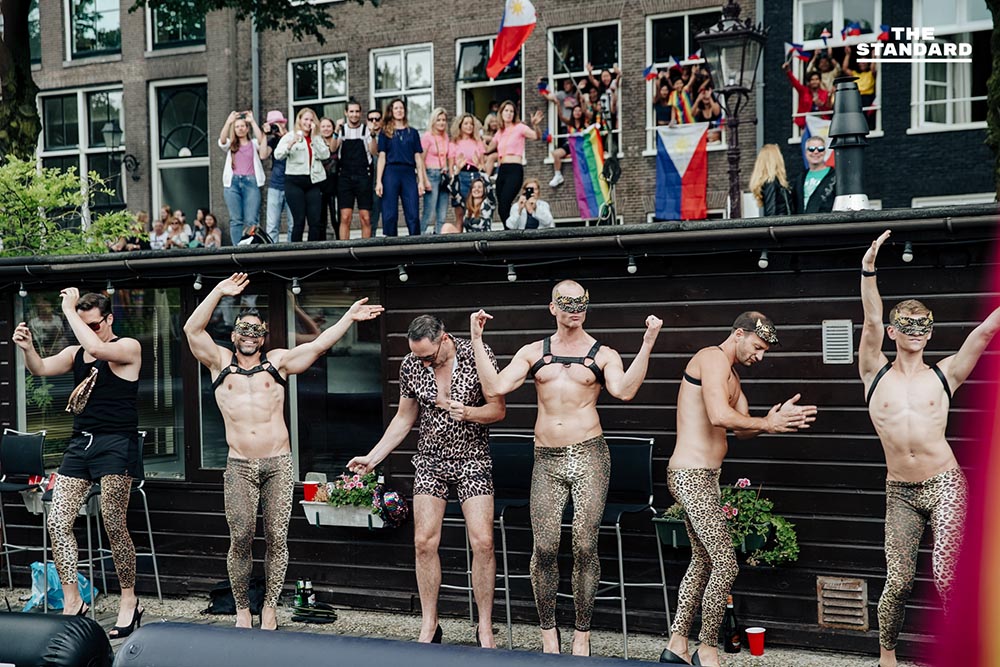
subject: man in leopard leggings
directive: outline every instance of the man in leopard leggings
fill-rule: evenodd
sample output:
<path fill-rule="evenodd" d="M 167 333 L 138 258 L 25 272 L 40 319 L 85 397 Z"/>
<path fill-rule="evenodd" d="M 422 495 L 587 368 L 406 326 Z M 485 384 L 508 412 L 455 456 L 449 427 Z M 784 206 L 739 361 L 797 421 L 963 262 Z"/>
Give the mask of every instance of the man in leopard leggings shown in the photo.
<path fill-rule="evenodd" d="M 934 316 L 924 304 L 912 299 L 900 302 L 890 311 L 888 328 L 883 326 L 883 308 L 876 281 L 875 261 L 880 247 L 891 236 L 888 230 L 872 243 L 862 260 L 861 293 L 865 316 L 859 351 L 859 369 L 872 421 L 883 446 L 887 465 L 885 543 L 887 578 L 878 606 L 880 661 L 881 667 L 896 667 L 895 649 L 902 626 L 905 605 L 913 586 L 919 546 L 926 524 L 930 523 L 933 534 L 933 576 L 943 604 L 947 605 L 962 538 L 967 501 L 967 481 L 945 437 L 951 394 L 966 380 L 983 352 L 1000 328 L 1000 309 L 995 310 L 971 332 L 957 353 L 928 366 L 922 357 L 933 330 Z M 891 363 L 881 350 L 885 331 L 896 345 L 896 357 Z"/>
<path fill-rule="evenodd" d="M 32 334 L 23 321 L 15 328 L 12 341 L 23 351 L 26 369 L 34 376 L 54 376 L 72 372 L 78 388 L 73 392 L 68 410 L 74 413 L 73 434 L 68 443 L 53 493 L 48 519 L 53 555 L 64 593 L 64 615 L 84 615 L 88 608 L 81 598 L 77 583 L 78 547 L 73 531 L 74 521 L 94 481 L 101 484 L 101 514 L 109 537 L 113 561 L 122 591 L 117 620 L 109 635 L 113 640 L 131 634 L 143 612 L 135 593 L 135 550 L 127 529 L 126 516 L 132 479 L 142 476 L 138 437 L 137 387 L 142 358 L 140 344 L 136 339 L 116 337 L 112 329 L 114 318 L 107 296 L 92 293 L 81 296 L 75 287 L 60 291 L 62 311 L 79 344 L 68 346 L 57 354 L 43 359 L 34 348 Z"/>
<path fill-rule="evenodd" d="M 288 562 L 287 535 L 295 481 L 288 430 L 284 420 L 285 390 L 288 376 L 305 372 L 357 322 L 372 320 L 382 314 L 382 306 L 366 305 L 367 298 L 355 302 L 336 324 L 308 342 L 291 349 L 273 349 L 267 354 L 262 350 L 268 327 L 256 309 L 245 310 L 238 316 L 231 337 L 235 350 L 217 345 L 206 329 L 221 298 L 239 296 L 250 283 L 246 273 L 236 273 L 216 286 L 193 312 L 183 328 L 193 355 L 210 370 L 217 402 L 224 421 L 229 452 L 224 477 L 225 512 L 231 535 L 227 566 L 237 610 L 236 627 L 252 628 L 248 591 L 248 583 L 253 564 L 252 549 L 258 503 L 262 505 L 266 547 L 265 568 L 266 588 L 261 620 L 261 629 L 272 630 L 277 628 L 276 609 Z"/>
<path fill-rule="evenodd" d="M 798 406 L 798 393 L 782 404 L 774 406 L 765 417 L 751 417 L 735 368 L 737 364 L 748 367 L 762 360 L 767 350 L 778 341 L 774 324 L 760 312 L 742 313 L 734 322 L 730 335 L 722 344 L 701 349 L 686 365 L 678 394 L 676 445 L 668 463 L 667 480 L 670 493 L 684 509 L 686 527 L 692 546 L 692 559 L 679 587 L 677 608 L 668 644 L 659 662 L 719 666 L 717 643 L 728 595 L 738 571 L 735 552 L 720 503 L 719 480 L 722 462 L 728 449 L 727 431 L 732 430 L 741 439 L 764 433 L 783 433 L 809 427 L 817 412 L 816 406 Z M 700 647 L 691 655 L 688 649 L 688 637 L 699 604 L 701 609 Z"/>
<path fill-rule="evenodd" d="M 605 504 L 611 464 L 596 405 L 603 385 L 611 396 L 626 401 L 633 399 L 645 377 L 651 351 L 663 322 L 650 314 L 640 349 L 626 372 L 619 354 L 608 346 L 603 346 L 583 329 L 590 296 L 580 284 L 566 279 L 553 288 L 549 311 L 556 320 L 556 334 L 522 347 L 503 371 L 497 374 L 483 341 L 484 325 L 492 316 L 481 310 L 471 315 L 471 331 L 479 377 L 487 396 L 505 396 L 518 388 L 532 375 L 538 399 L 530 511 L 534 541 L 530 572 L 542 633 L 543 651 L 550 653 L 561 652 L 555 614 L 559 576 L 557 560 L 564 507 L 571 496 L 573 504 L 572 548 L 574 559 L 572 585 L 576 617 L 572 651 L 576 655 L 590 655 L 590 624 L 600 576 L 598 532 Z"/>

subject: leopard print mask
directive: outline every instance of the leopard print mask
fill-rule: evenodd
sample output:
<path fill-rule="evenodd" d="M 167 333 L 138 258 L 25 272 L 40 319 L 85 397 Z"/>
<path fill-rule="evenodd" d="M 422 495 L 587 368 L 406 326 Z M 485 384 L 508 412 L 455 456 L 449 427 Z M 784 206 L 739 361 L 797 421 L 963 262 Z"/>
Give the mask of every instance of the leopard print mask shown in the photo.
<path fill-rule="evenodd" d="M 775 327 L 770 324 L 765 324 L 762 320 L 758 318 L 755 325 L 754 329 L 744 329 L 744 330 L 757 335 L 762 340 L 770 345 L 775 345 L 779 343 Z"/>
<path fill-rule="evenodd" d="M 934 319 L 932 313 L 929 313 L 925 316 L 909 316 L 897 315 L 891 324 L 898 332 L 907 335 L 913 335 L 918 336 L 925 335 L 931 332 L 934 324 Z"/>
<path fill-rule="evenodd" d="M 569 297 L 561 295 L 557 292 L 554 301 L 557 307 L 564 312 L 574 314 L 583 313 L 587 311 L 589 304 L 589 291 L 585 291 L 584 295 L 576 297 Z"/>
<path fill-rule="evenodd" d="M 234 332 L 241 336 L 252 338 L 258 338 L 263 337 L 268 333 L 267 325 L 263 323 L 255 323 L 243 321 L 238 321 L 234 327 Z"/>

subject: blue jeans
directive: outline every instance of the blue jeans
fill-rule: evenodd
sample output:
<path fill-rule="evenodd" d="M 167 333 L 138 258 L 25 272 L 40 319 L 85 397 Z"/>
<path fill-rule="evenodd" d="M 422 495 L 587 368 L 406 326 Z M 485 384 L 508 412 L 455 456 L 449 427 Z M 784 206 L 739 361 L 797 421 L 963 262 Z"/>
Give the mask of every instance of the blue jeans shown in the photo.
<path fill-rule="evenodd" d="M 432 187 L 431 191 L 423 193 L 423 210 L 420 224 L 421 234 L 427 234 L 428 227 L 434 222 L 434 233 L 440 233 L 442 225 L 447 221 L 449 202 L 449 194 L 446 188 L 441 187 L 441 169 L 426 169 L 427 175 Z"/>
<path fill-rule="evenodd" d="M 258 220 L 261 201 L 261 194 L 254 175 L 234 175 L 230 187 L 224 187 L 223 196 L 229 212 L 229 226 L 232 245 L 236 245 L 243 236 L 244 226 L 248 227 L 257 224 Z"/>
<path fill-rule="evenodd" d="M 268 236 L 273 242 L 277 243 L 281 225 L 281 214 L 283 210 L 289 223 L 289 232 L 290 232 L 292 218 L 290 209 L 287 204 L 284 189 L 268 188 L 267 194 L 266 213 L 266 232 Z"/>

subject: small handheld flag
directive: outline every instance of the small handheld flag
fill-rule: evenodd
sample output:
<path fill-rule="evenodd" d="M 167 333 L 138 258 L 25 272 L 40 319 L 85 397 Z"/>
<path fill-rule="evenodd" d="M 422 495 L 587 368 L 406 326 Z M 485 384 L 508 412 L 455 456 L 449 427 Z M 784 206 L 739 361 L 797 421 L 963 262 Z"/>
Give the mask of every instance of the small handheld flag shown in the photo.
<path fill-rule="evenodd" d="M 654 65 L 650 65 L 643 70 L 644 77 L 646 81 L 649 81 L 657 78 L 658 73 L 656 71 Z"/>
<path fill-rule="evenodd" d="M 548 81 L 544 79 L 537 84 L 537 88 L 540 95 L 545 96 L 549 96 Z"/>
<path fill-rule="evenodd" d="M 827 40 L 832 36 L 830 31 L 826 28 L 824 28 L 820 35 L 823 41 L 824 45 L 827 45 Z"/>
<path fill-rule="evenodd" d="M 880 32 L 876 39 L 879 41 L 889 41 L 890 26 L 887 24 L 880 24 Z"/>

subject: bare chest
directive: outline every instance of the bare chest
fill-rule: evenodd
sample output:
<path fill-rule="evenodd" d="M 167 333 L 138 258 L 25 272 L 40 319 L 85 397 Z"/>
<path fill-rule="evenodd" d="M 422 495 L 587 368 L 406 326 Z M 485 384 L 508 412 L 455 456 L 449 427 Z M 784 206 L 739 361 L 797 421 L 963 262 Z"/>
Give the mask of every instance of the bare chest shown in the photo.
<path fill-rule="evenodd" d="M 873 392 L 869 408 L 872 417 L 886 419 L 905 414 L 913 415 L 920 418 L 932 419 L 946 415 L 949 408 L 949 401 L 941 380 L 929 369 L 910 377 L 891 371 L 882 378 Z"/>

